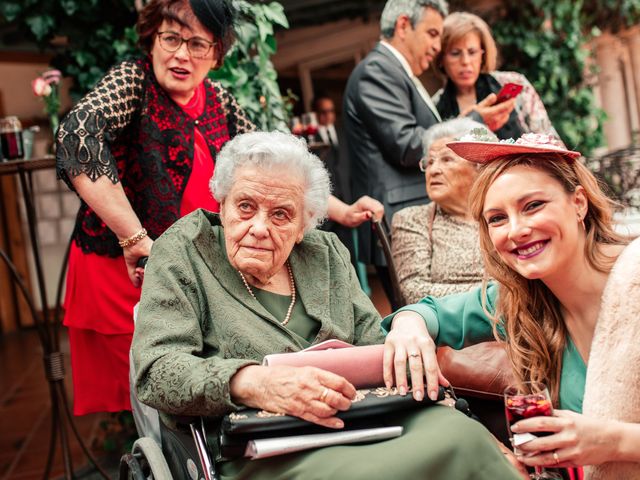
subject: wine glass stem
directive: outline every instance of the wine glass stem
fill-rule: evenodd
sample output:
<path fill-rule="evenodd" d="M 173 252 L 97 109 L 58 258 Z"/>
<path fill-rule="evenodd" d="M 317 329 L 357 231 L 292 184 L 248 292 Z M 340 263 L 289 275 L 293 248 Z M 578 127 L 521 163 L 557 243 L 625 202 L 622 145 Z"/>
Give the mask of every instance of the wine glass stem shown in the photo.
<path fill-rule="evenodd" d="M 534 480 L 538 480 L 546 478 L 542 475 L 544 475 L 545 471 L 544 467 L 536 466 L 534 468 L 534 476 L 532 477 Z"/>

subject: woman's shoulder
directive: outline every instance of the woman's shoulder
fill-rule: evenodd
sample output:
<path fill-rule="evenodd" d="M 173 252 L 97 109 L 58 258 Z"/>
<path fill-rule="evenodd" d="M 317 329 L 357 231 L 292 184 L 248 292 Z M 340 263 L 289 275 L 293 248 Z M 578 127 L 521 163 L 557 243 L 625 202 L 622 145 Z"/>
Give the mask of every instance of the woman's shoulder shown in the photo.
<path fill-rule="evenodd" d="M 303 240 L 301 243 L 302 246 L 313 245 L 322 245 L 330 247 L 334 247 L 336 244 L 336 242 L 341 243 L 339 239 L 335 233 L 322 230 L 318 228 L 315 228 L 305 233 Z"/>
<path fill-rule="evenodd" d="M 626 277 L 629 281 L 633 280 L 640 281 L 640 237 L 638 237 L 625 246 L 616 245 L 609 248 L 608 251 L 604 251 L 605 255 L 613 256 L 617 257 L 612 271 L 612 275 L 615 274 L 622 277 Z"/>
<path fill-rule="evenodd" d="M 239 133 L 244 133 L 257 130 L 256 126 L 248 116 L 232 94 L 221 82 L 206 78 L 205 81 L 205 88 L 213 93 L 223 108 L 226 114 L 231 116 L 233 125 L 232 131 L 230 132 L 232 137 Z"/>
<path fill-rule="evenodd" d="M 164 246 L 169 249 L 175 249 L 176 244 L 188 243 L 192 243 L 202 236 L 211 234 L 212 231 L 216 231 L 220 226 L 219 214 L 202 209 L 198 209 L 179 219 L 173 224 L 156 240 L 154 245 Z"/>
<path fill-rule="evenodd" d="M 398 227 L 408 222 L 412 223 L 427 224 L 431 215 L 432 215 L 436 206 L 435 202 L 431 202 L 425 205 L 420 205 L 405 207 L 394 214 L 392 218 L 392 225 Z"/>
<path fill-rule="evenodd" d="M 120 62 L 112 66 L 105 76 L 105 78 L 110 77 L 119 78 L 128 80 L 141 79 L 145 78 L 150 67 L 148 60 L 142 57 L 132 57 L 123 60 Z"/>
<path fill-rule="evenodd" d="M 303 261 L 307 268 L 311 269 L 318 268 L 326 268 L 327 263 L 333 265 L 349 266 L 351 264 L 349 251 L 339 239 L 335 233 L 322 230 L 315 228 L 305 233 L 302 242 L 294 246 L 292 254 Z"/>
<path fill-rule="evenodd" d="M 640 251 L 640 236 L 638 236 L 627 245 L 624 247 L 623 252 L 636 252 Z M 640 257 L 638 257 L 637 261 L 640 261 Z"/>
<path fill-rule="evenodd" d="M 222 82 L 206 77 L 205 80 L 205 87 L 209 90 L 213 90 L 217 94 L 220 99 L 227 99 L 232 97 L 232 96 L 229 90 L 223 86 Z"/>
<path fill-rule="evenodd" d="M 148 68 L 145 67 L 149 62 L 142 58 L 130 58 L 122 61 L 111 67 L 94 88 L 75 106 L 73 110 L 85 110 L 89 111 L 100 110 L 107 112 L 121 112 L 126 109 L 115 105 L 134 101 L 141 96 L 147 76 Z M 118 125 L 121 122 L 113 122 Z"/>
<path fill-rule="evenodd" d="M 498 81 L 502 85 L 509 83 L 516 83 L 524 85 L 530 84 L 525 75 L 518 72 L 510 71 L 499 71 L 497 70 L 490 73 L 490 75 Z"/>

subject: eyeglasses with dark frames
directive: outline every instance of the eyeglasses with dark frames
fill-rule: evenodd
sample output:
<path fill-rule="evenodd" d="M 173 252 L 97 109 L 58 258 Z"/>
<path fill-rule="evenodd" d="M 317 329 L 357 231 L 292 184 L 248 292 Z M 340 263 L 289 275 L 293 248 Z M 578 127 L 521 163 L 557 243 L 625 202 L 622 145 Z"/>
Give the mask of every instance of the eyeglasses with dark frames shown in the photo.
<path fill-rule="evenodd" d="M 170 31 L 158 31 L 157 35 L 159 39 L 160 46 L 166 51 L 172 53 L 178 51 L 181 47 L 183 43 L 186 43 L 190 55 L 195 58 L 205 58 L 215 43 L 199 37 L 193 37 L 186 39 L 176 32 Z"/>

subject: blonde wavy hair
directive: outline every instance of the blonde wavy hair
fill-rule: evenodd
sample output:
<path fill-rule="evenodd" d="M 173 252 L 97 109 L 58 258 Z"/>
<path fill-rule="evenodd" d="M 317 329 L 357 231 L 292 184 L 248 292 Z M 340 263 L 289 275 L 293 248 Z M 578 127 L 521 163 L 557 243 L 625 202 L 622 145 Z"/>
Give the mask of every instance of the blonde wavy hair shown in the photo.
<path fill-rule="evenodd" d="M 607 272 L 611 270 L 614 260 L 603 253 L 601 246 L 605 244 L 625 245 L 629 241 L 614 231 L 612 221 L 613 209 L 617 205 L 603 193 L 598 181 L 580 161 L 573 161 L 554 153 L 503 156 L 490 162 L 481 171 L 470 192 L 470 211 L 479 224 L 480 242 L 487 275 L 499 283 L 499 293 L 495 314 L 485 311 L 493 320 L 495 338 L 505 341 L 504 336 L 498 329 L 504 327 L 509 358 L 518 381 L 539 381 L 548 385 L 554 404 L 558 404 L 563 352 L 567 342 L 567 333 L 558 300 L 541 280 L 530 280 L 522 276 L 507 265 L 500 256 L 490 239 L 487 222 L 482 214 L 487 193 L 494 181 L 509 169 L 521 165 L 541 170 L 560 183 L 568 194 L 574 193 L 579 185 L 583 187 L 589 205 L 584 221 L 586 237 L 584 254 L 589 264 L 598 271 Z"/>

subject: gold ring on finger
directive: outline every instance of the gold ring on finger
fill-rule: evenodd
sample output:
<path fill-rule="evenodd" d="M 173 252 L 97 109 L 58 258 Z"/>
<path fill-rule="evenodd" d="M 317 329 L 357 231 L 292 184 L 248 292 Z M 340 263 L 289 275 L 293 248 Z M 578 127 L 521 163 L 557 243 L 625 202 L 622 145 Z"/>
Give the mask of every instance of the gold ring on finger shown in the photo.
<path fill-rule="evenodd" d="M 325 387 L 320 396 L 319 400 L 322 402 L 324 402 L 327 397 L 329 393 L 329 389 Z"/>
<path fill-rule="evenodd" d="M 559 458 L 557 451 L 554 451 L 553 453 L 553 457 L 556 465 L 559 465 L 560 461 Z"/>

